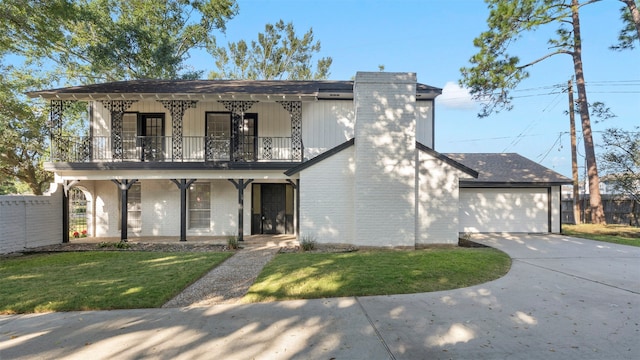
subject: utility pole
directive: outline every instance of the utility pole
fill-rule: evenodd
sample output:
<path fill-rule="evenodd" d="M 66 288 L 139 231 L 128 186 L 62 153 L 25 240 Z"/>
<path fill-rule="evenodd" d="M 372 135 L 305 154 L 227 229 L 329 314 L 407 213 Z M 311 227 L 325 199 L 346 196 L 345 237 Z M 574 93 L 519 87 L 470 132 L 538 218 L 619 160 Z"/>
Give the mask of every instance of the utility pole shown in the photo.
<path fill-rule="evenodd" d="M 576 225 L 581 223 L 579 196 L 579 190 L 578 167 L 577 160 L 575 118 L 573 88 L 573 86 L 571 78 L 568 82 L 569 106 L 570 131 L 571 143 L 572 174 L 573 192 L 573 211 Z"/>

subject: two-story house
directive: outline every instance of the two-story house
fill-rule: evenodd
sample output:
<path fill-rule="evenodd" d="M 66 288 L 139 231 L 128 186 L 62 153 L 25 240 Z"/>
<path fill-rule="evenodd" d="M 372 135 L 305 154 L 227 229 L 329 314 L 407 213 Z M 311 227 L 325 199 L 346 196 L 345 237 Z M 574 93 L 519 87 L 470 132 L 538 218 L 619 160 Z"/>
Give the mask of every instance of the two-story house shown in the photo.
<path fill-rule="evenodd" d="M 441 243 L 456 243 L 460 231 L 513 231 L 560 232 L 560 185 L 571 180 L 515 154 L 441 154 L 434 150 L 434 100 L 442 90 L 416 82 L 415 73 L 358 72 L 354 81 L 297 81 L 139 80 L 71 87 L 29 93 L 51 101 L 51 158 L 44 168 L 55 173 L 56 182 L 66 187 L 81 187 L 88 197 L 87 216 L 91 237 L 179 236 L 182 241 L 193 236 L 209 236 L 288 233 L 313 236 L 321 243 L 339 243 L 366 246 L 412 247 Z M 90 127 L 88 136 L 64 136 L 65 108 L 77 101 L 86 102 Z"/>

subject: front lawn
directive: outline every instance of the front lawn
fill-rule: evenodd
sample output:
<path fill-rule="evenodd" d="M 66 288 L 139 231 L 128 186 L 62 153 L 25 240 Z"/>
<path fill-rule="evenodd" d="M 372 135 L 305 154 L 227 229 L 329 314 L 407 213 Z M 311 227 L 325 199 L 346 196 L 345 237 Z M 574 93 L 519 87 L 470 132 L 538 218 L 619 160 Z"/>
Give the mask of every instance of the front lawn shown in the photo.
<path fill-rule="evenodd" d="M 562 234 L 583 238 L 631 246 L 640 246 L 640 228 L 621 225 L 604 225 L 586 224 L 574 225 L 562 224 Z"/>
<path fill-rule="evenodd" d="M 363 251 L 348 253 L 305 253 L 279 254 L 266 266 L 242 302 L 257 302 L 294 299 L 305 299 L 331 297 L 399 294 L 438 291 L 470 286 L 499 278 L 508 272 L 511 262 L 509 257 L 503 252 L 490 248 L 437 248 L 411 251 L 391 251 L 387 250 Z"/>
<path fill-rule="evenodd" d="M 33 313 L 55 311 L 94 310 L 159 307 L 176 295 L 186 287 L 234 253 L 200 252 L 196 253 L 178 252 L 165 253 L 161 252 L 136 252 L 100 251 L 98 252 L 70 252 L 32 255 L 14 258 L 0 259 L 0 314 Z"/>

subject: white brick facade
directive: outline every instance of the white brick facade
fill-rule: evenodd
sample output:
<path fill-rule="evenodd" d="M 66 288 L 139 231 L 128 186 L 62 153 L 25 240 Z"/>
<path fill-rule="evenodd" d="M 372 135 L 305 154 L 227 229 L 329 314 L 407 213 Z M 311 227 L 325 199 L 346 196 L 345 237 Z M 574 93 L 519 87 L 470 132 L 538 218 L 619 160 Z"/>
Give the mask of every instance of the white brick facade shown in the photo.
<path fill-rule="evenodd" d="M 415 108 L 416 76 L 411 73 L 357 73 L 354 87 L 354 102 L 356 111 L 355 136 L 355 181 L 354 185 L 355 219 L 355 233 L 359 242 L 365 242 L 372 246 L 414 247 L 415 241 L 415 181 L 416 121 Z"/>
<path fill-rule="evenodd" d="M 307 169 L 300 173 L 300 180 L 302 192 L 300 206 L 301 236 L 314 236 L 320 243 L 351 244 L 366 245 L 366 241 L 354 235 L 354 219 L 354 149 L 351 147 Z"/>

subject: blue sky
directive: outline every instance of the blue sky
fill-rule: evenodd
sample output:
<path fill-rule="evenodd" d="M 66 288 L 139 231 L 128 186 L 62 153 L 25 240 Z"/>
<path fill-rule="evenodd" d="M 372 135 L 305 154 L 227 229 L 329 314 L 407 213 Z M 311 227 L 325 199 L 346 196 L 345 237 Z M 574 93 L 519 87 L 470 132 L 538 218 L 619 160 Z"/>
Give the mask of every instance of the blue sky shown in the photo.
<path fill-rule="evenodd" d="M 378 71 L 378 65 L 384 65 L 385 71 L 416 72 L 419 82 L 443 88 L 445 93 L 436 102 L 436 126 L 435 149 L 442 152 L 516 152 L 568 176 L 571 176 L 568 115 L 564 114 L 568 105 L 567 94 L 558 86 L 564 86 L 573 74 L 573 66 L 569 55 L 558 55 L 531 68 L 531 77 L 522 82 L 515 93 L 514 110 L 480 119 L 476 116 L 478 108 L 456 85 L 460 77 L 459 67 L 468 66 L 468 59 L 476 52 L 471 42 L 485 29 L 488 11 L 484 2 L 479 0 L 369 1 L 344 0 L 339 1 L 239 0 L 240 12 L 227 26 L 226 34 L 217 37 L 219 45 L 242 39 L 254 40 L 267 23 L 274 23 L 281 19 L 293 23 L 299 36 L 312 27 L 316 39 L 323 45 L 320 55 L 333 57 L 330 79 L 349 80 L 359 71 Z M 598 132 L 610 127 L 630 128 L 640 124 L 640 50 L 614 52 L 607 48 L 615 42 L 620 28 L 619 13 L 622 2 L 606 0 L 583 8 L 581 12 L 584 70 L 588 88 L 588 101 L 604 101 L 618 117 L 593 124 L 596 143 L 601 139 Z M 526 63 L 547 53 L 547 42 L 556 25 L 523 35 L 511 52 Z M 194 53 L 189 61 L 195 68 L 211 70 L 213 66 L 210 55 Z M 582 143 L 579 139 L 578 153 L 583 155 Z"/>

